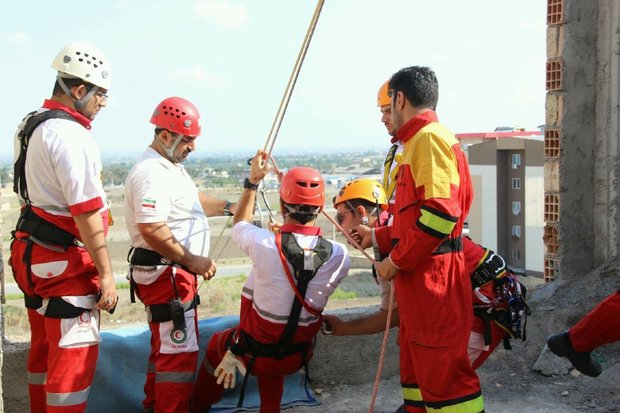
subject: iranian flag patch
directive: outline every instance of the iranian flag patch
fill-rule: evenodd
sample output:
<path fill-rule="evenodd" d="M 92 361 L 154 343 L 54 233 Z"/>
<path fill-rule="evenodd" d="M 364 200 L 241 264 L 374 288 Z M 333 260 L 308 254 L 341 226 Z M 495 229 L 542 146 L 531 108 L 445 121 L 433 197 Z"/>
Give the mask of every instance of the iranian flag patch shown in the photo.
<path fill-rule="evenodd" d="M 144 208 L 155 208 L 156 204 L 156 200 L 148 198 L 144 198 L 142 201 L 142 205 L 140 205 Z"/>

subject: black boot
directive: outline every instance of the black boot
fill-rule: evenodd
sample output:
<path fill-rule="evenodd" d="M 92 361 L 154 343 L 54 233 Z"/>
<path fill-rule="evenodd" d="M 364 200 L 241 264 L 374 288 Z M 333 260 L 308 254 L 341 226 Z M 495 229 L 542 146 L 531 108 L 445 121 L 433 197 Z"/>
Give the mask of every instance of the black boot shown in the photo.
<path fill-rule="evenodd" d="M 571 363 L 573 367 L 583 374 L 592 377 L 596 377 L 600 375 L 602 371 L 601 365 L 591 357 L 591 352 L 577 352 L 572 346 L 569 336 L 568 331 L 564 331 L 564 332 L 553 335 L 548 338 L 547 343 L 548 346 L 551 351 L 558 356 L 567 358 Z"/>

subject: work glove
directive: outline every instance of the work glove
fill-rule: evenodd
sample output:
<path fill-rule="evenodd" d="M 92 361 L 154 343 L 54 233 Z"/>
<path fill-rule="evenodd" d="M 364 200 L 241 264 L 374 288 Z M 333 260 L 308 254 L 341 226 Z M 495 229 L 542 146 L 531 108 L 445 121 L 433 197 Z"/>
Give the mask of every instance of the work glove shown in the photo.
<path fill-rule="evenodd" d="M 214 374 L 217 379 L 217 385 L 222 384 L 225 389 L 234 388 L 235 386 L 236 370 L 238 370 L 244 377 L 246 373 L 246 368 L 242 359 L 231 352 L 231 350 L 227 350 L 222 360 L 215 370 Z"/>

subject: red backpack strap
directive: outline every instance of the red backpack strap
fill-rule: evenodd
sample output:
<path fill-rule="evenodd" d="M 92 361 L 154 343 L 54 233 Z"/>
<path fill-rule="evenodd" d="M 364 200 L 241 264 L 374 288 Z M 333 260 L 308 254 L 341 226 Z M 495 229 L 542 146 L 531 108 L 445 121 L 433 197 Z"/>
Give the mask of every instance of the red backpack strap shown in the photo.
<path fill-rule="evenodd" d="M 290 284 L 297 298 L 308 312 L 315 316 L 321 315 L 321 311 L 318 310 L 310 306 L 301 295 L 297 287 L 290 270 L 288 264 L 288 262 L 282 251 L 282 245 L 281 234 L 279 231 L 275 236 L 275 240 L 282 264 Z"/>

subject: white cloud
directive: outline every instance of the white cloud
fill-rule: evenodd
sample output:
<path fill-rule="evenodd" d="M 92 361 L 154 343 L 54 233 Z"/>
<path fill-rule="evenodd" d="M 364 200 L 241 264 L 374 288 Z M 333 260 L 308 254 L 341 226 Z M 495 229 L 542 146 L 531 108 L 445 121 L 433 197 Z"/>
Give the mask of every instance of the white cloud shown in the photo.
<path fill-rule="evenodd" d="M 0 43 L 6 44 L 20 48 L 26 47 L 30 45 L 31 41 L 29 37 L 26 33 L 22 32 L 15 32 L 7 34 L 0 35 Z"/>
<path fill-rule="evenodd" d="M 170 78 L 176 81 L 180 80 L 183 81 L 187 81 L 195 86 L 211 89 L 216 89 L 224 86 L 224 80 L 213 73 L 206 70 L 203 66 L 198 64 L 190 68 L 178 68 L 170 73 Z"/>
<path fill-rule="evenodd" d="M 244 5 L 227 0 L 198 0 L 194 6 L 194 10 L 197 15 L 224 27 L 237 27 L 243 25 L 248 19 L 248 14 Z"/>

